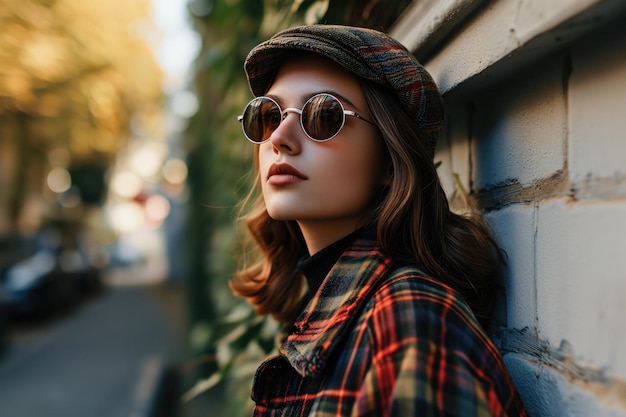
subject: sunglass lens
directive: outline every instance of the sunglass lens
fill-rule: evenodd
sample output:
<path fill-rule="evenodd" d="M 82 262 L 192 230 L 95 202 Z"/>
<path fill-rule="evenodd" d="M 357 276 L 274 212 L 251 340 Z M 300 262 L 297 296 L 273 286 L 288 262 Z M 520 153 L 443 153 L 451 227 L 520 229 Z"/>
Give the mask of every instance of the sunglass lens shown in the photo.
<path fill-rule="evenodd" d="M 257 143 L 261 143 L 268 139 L 272 133 L 278 126 L 281 120 L 281 111 L 277 104 L 272 100 L 266 97 L 257 97 L 250 102 L 244 111 L 242 123 L 244 132 L 250 140 Z"/>
<path fill-rule="evenodd" d="M 315 140 L 323 141 L 334 137 L 342 128 L 344 121 L 344 114 L 342 105 L 336 98 L 328 94 L 318 94 L 307 101 L 302 110 L 302 124 L 303 128 L 308 135 Z"/>

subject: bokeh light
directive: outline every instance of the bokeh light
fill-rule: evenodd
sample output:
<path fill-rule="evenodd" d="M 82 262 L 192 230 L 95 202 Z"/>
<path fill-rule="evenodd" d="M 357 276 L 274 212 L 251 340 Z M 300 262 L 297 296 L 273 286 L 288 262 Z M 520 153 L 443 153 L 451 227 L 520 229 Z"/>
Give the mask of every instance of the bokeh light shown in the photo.
<path fill-rule="evenodd" d="M 130 233 L 139 230 L 144 225 L 145 217 L 143 206 L 133 201 L 126 201 L 123 202 L 112 204 L 109 209 L 109 222 L 114 230 L 119 233 Z"/>
<path fill-rule="evenodd" d="M 188 169 L 186 164 L 183 160 L 176 158 L 167 160 L 163 167 L 163 176 L 165 180 L 171 184 L 177 185 L 185 182 L 187 178 L 188 173 Z"/>
<path fill-rule="evenodd" d="M 158 227 L 166 219 L 170 212 L 170 204 L 167 199 L 160 195 L 154 195 L 147 198 L 144 204 L 146 219 L 150 224 L 150 225 Z"/>
<path fill-rule="evenodd" d="M 111 191 L 121 197 L 128 198 L 132 198 L 136 196 L 141 192 L 143 185 L 141 178 L 135 173 L 128 171 L 123 171 L 115 174 L 111 182 Z"/>
<path fill-rule="evenodd" d="M 131 154 L 130 167 L 133 171 L 145 179 L 149 179 L 155 177 L 161 168 L 165 152 L 164 147 L 157 144 L 150 144 L 143 146 Z"/>
<path fill-rule="evenodd" d="M 58 194 L 63 193 L 70 189 L 71 185 L 71 177 L 69 172 L 64 168 L 58 167 L 60 168 L 53 168 L 49 173 L 47 177 L 47 184 L 50 190 Z"/>

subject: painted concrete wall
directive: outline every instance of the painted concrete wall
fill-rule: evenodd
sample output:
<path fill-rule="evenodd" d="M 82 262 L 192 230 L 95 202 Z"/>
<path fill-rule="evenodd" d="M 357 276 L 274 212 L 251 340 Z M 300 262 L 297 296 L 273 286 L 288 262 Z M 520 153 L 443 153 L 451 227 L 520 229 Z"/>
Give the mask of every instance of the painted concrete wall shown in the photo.
<path fill-rule="evenodd" d="M 494 337 L 532 417 L 626 417 L 626 3 L 622 0 L 515 0 L 481 1 L 442 0 L 438 2 L 417 1 L 391 33 L 415 51 L 443 89 L 448 107 L 448 123 L 437 152 L 446 189 L 455 206 L 462 206 L 460 186 L 474 195 L 509 258 L 503 274 L 503 293 Z"/>

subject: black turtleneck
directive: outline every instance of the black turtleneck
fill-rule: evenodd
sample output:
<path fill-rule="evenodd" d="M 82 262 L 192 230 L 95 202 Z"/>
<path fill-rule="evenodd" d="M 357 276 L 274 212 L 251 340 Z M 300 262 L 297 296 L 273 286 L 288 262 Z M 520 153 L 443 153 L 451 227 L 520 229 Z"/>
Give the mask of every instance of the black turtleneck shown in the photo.
<path fill-rule="evenodd" d="M 352 233 L 324 248 L 313 255 L 300 259 L 297 266 L 299 270 L 305 277 L 307 281 L 309 290 L 309 297 L 315 294 L 334 265 L 353 240 L 358 231 Z"/>

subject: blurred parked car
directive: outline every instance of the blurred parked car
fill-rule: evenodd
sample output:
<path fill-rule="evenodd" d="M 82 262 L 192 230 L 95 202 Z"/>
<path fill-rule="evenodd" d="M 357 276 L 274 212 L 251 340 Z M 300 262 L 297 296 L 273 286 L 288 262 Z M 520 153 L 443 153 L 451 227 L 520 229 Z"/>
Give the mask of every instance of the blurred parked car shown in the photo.
<path fill-rule="evenodd" d="M 60 230 L 46 229 L 33 236 L 12 238 L 13 245 L 3 253 L 4 264 L 0 273 L 0 303 L 9 316 L 42 315 L 57 312 L 75 305 L 82 295 L 101 288 L 99 270 L 91 265 L 87 252 L 78 235 L 64 233 Z"/>

